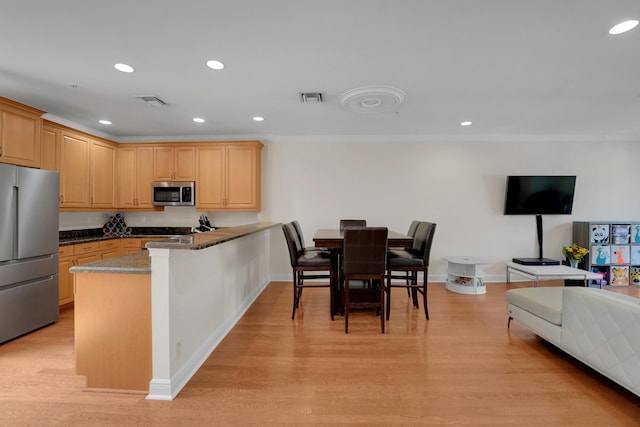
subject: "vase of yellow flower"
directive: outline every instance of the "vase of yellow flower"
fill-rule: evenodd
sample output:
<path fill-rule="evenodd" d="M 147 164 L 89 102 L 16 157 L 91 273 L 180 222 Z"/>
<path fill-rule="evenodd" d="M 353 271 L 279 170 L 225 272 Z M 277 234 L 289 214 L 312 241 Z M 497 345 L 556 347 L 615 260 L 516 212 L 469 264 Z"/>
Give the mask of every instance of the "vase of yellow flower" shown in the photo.
<path fill-rule="evenodd" d="M 582 260 L 589 252 L 586 248 L 580 247 L 574 243 L 570 246 L 566 246 L 562 248 L 563 255 L 565 256 L 571 267 L 576 268 L 578 267 L 578 265 Z"/>

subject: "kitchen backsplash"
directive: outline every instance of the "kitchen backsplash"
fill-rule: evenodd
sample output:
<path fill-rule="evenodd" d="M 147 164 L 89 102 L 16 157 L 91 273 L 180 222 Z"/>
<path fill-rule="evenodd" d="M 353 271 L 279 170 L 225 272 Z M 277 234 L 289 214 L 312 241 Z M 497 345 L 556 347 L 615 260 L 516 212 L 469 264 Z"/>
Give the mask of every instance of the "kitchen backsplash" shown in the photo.
<path fill-rule="evenodd" d="M 207 215 L 214 227 L 226 227 L 253 223 L 261 220 L 257 212 L 204 212 L 198 211 L 193 207 L 166 207 L 164 212 L 121 212 L 129 227 L 194 227 L 199 225 L 198 219 L 202 213 Z M 103 225 L 117 212 L 60 212 L 59 217 L 59 230 L 72 230 L 98 228 L 102 229 Z"/>

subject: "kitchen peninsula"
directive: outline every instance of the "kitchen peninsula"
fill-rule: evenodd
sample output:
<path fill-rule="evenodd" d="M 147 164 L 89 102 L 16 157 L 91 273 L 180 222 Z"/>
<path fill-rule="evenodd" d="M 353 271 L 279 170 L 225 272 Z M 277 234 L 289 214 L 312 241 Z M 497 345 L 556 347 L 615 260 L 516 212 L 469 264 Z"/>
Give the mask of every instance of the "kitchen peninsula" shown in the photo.
<path fill-rule="evenodd" d="M 174 398 L 267 285 L 269 278 L 269 257 L 272 234 L 279 232 L 279 223 L 263 222 L 170 238 L 147 243 L 148 255 L 145 251 L 71 268 L 75 276 L 75 328 L 77 373 L 87 376 L 87 388 L 148 392 L 147 399 L 170 400 Z"/>

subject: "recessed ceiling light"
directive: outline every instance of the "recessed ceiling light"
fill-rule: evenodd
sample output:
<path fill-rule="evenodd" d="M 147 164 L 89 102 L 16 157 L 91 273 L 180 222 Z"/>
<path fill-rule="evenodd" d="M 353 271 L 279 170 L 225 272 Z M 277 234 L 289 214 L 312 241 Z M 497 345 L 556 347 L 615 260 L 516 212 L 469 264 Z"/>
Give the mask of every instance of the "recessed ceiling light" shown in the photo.
<path fill-rule="evenodd" d="M 630 20 L 623 22 L 616 25 L 609 30 L 609 34 L 614 35 L 620 34 L 628 31 L 634 28 L 638 25 L 639 21 L 637 20 Z"/>
<path fill-rule="evenodd" d="M 470 121 L 464 121 L 459 124 L 462 126 L 469 126 L 473 123 Z"/>
<path fill-rule="evenodd" d="M 114 65 L 114 69 L 115 68 L 119 71 L 127 73 L 131 73 L 135 71 L 135 69 L 131 66 L 126 64 L 120 63 L 118 63 Z"/>
<path fill-rule="evenodd" d="M 111 125 L 112 123 L 111 121 L 107 120 L 99 120 L 99 123 L 106 125 Z"/>
<path fill-rule="evenodd" d="M 199 123 L 203 123 L 206 121 L 202 118 L 196 117 L 192 119 L 194 122 Z"/>
<path fill-rule="evenodd" d="M 206 65 L 210 68 L 214 69 L 215 70 L 220 70 L 224 68 L 225 67 L 223 63 L 219 61 L 215 60 L 210 60 L 206 62 Z"/>
<path fill-rule="evenodd" d="M 253 117 L 254 122 L 255 121 L 259 121 L 258 122 L 264 121 L 264 118 L 259 116 L 257 116 Z"/>

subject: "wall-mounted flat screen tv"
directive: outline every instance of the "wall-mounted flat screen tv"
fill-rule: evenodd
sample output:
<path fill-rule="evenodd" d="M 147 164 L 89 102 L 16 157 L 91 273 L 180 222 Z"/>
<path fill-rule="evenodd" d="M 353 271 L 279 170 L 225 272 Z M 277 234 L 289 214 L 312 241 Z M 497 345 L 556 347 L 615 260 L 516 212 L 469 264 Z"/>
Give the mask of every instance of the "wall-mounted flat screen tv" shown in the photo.
<path fill-rule="evenodd" d="M 507 180 L 504 215 L 537 215 L 548 214 L 567 215 L 572 213 L 576 176 L 508 176 Z"/>

